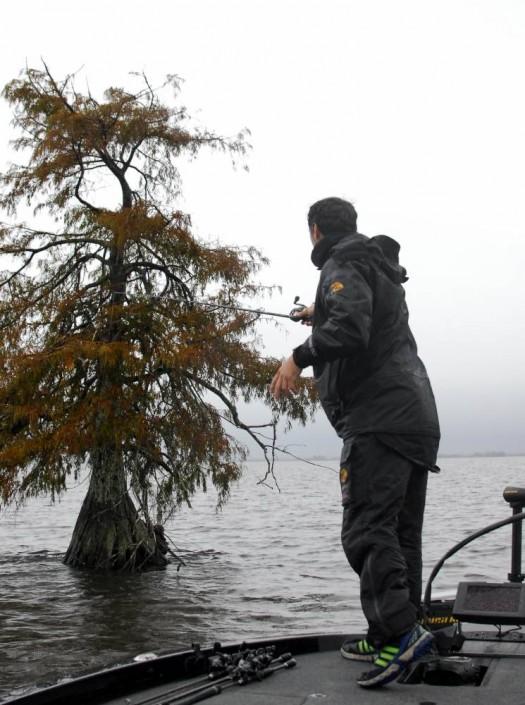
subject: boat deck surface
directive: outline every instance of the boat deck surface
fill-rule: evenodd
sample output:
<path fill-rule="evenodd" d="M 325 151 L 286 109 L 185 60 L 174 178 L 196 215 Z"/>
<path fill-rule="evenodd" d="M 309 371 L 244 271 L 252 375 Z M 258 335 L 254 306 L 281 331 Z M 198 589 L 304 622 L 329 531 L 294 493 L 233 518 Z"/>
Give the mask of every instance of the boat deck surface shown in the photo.
<path fill-rule="evenodd" d="M 252 682 L 244 686 L 228 683 L 229 687 L 205 700 L 198 700 L 186 689 L 194 689 L 198 685 L 208 689 L 213 684 L 190 664 L 196 652 L 188 651 L 156 657 L 148 661 L 131 663 L 28 694 L 7 702 L 16 705 L 189 705 L 197 701 L 217 705 L 359 705 L 491 705 L 502 702 L 506 705 L 525 705 L 525 634 L 511 629 L 500 639 L 495 632 L 469 632 L 461 650 L 446 664 L 470 664 L 471 671 L 484 675 L 478 679 L 479 684 L 446 685 L 441 675 L 439 685 L 422 682 L 419 675 L 437 664 L 436 656 L 429 657 L 408 670 L 409 682 L 394 682 L 378 689 L 363 689 L 356 684 L 356 677 L 369 668 L 371 664 L 343 659 L 338 651 L 344 635 L 312 635 L 257 643 L 257 647 L 267 647 L 272 642 L 275 646 L 277 655 L 291 652 L 297 663 L 296 667 L 278 671 L 261 681 Z M 206 663 L 211 650 L 203 650 L 202 655 Z"/>
<path fill-rule="evenodd" d="M 344 660 L 336 649 L 298 655 L 296 668 L 283 670 L 262 681 L 243 686 L 234 685 L 202 702 L 215 703 L 219 705 L 305 705 L 317 703 L 325 705 L 348 705 L 354 703 L 361 705 L 407 705 L 413 703 L 419 705 L 485 705 L 504 701 L 506 705 L 523 705 L 525 701 L 525 641 L 505 643 L 475 641 L 466 641 L 459 655 L 474 657 L 477 663 L 485 665 L 487 669 L 481 685 L 435 686 L 422 683 L 416 684 L 392 683 L 379 689 L 363 689 L 355 684 L 355 679 L 369 664 Z M 175 694 L 168 694 L 173 684 L 108 701 L 106 705 L 139 705 L 151 697 L 148 705 L 169 704 Z M 175 699 L 173 703 L 184 703 L 189 701 Z"/>

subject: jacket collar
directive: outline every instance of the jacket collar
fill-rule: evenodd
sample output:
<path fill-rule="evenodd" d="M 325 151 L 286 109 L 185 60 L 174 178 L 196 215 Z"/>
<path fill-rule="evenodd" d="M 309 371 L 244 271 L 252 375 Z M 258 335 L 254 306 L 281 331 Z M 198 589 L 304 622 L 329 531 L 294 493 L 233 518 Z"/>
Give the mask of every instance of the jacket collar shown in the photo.
<path fill-rule="evenodd" d="M 312 263 L 319 269 L 321 269 L 329 258 L 332 250 L 339 243 L 353 236 L 349 234 L 345 234 L 341 236 L 325 236 L 317 242 L 312 251 L 311 258 Z"/>
<path fill-rule="evenodd" d="M 369 238 L 359 233 L 353 233 L 339 236 L 324 237 L 314 246 L 311 256 L 312 263 L 320 270 L 332 255 L 344 261 L 348 260 L 374 262 L 394 283 L 402 283 L 408 280 L 405 269 L 400 265 L 398 256 L 400 247 L 396 241 L 386 235 L 381 235 Z"/>

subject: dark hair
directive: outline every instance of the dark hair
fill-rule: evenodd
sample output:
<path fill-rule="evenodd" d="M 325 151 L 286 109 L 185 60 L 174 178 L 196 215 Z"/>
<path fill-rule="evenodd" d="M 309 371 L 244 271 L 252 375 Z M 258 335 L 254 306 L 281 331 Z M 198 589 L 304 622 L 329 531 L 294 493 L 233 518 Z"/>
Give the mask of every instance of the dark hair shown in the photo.
<path fill-rule="evenodd" d="M 336 237 L 356 232 L 357 213 L 354 207 L 349 201 L 336 197 L 330 197 L 318 201 L 311 206 L 308 213 L 308 225 L 310 229 L 316 224 L 324 237 Z"/>

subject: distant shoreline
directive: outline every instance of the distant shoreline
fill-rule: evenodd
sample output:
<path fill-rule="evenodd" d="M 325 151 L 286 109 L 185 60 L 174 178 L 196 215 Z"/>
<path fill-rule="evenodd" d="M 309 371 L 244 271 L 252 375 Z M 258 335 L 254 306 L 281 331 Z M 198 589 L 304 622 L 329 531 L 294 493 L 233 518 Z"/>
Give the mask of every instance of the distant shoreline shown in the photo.
<path fill-rule="evenodd" d="M 508 458 L 525 457 L 525 451 L 521 452 L 488 451 L 486 452 L 456 453 L 439 453 L 438 459 L 461 458 Z M 290 460 L 305 461 L 310 463 L 327 462 L 332 461 L 338 463 L 340 458 L 339 454 L 335 455 L 320 455 L 296 457 L 288 457 L 283 456 L 278 458 L 277 461 Z M 247 461 L 254 462 L 267 462 L 262 458 L 258 458 L 255 453 L 248 455 Z"/>
<path fill-rule="evenodd" d="M 525 457 L 525 451 L 521 452 L 515 452 L 509 453 L 501 451 L 487 451 L 485 452 L 455 453 L 439 453 L 438 458 L 486 458 Z M 303 459 L 311 462 L 339 460 L 339 456 L 328 456 L 315 455 L 315 456 L 306 457 Z"/>
<path fill-rule="evenodd" d="M 510 453 L 499 451 L 489 451 L 485 452 L 459 453 L 441 453 L 437 456 L 440 458 L 490 458 L 519 457 L 525 457 L 525 452 L 514 452 Z"/>

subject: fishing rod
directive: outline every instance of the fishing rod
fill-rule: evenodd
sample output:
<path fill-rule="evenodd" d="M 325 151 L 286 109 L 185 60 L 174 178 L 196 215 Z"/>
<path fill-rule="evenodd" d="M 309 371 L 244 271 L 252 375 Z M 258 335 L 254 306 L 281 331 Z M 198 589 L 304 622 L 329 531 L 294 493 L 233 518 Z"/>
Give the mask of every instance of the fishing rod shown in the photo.
<path fill-rule="evenodd" d="M 304 317 L 296 315 L 306 308 L 306 305 L 299 302 L 299 296 L 294 297 L 294 308 L 287 314 L 269 311 L 262 309 L 253 309 L 236 306 L 219 304 L 212 302 L 207 302 L 201 301 L 193 302 L 198 305 L 230 310 L 252 313 L 265 316 L 286 318 L 295 322 L 299 322 L 301 320 L 306 320 Z"/>
<path fill-rule="evenodd" d="M 192 698 L 205 693 L 204 697 L 208 697 L 219 692 L 226 686 L 236 684 L 243 684 L 264 676 L 258 675 L 265 671 L 287 663 L 293 660 L 291 653 L 285 653 L 275 658 L 275 645 L 268 647 L 262 647 L 256 650 L 244 649 L 236 653 L 231 654 L 216 650 L 208 659 L 208 674 L 175 687 L 164 692 L 161 696 L 157 695 L 141 700 L 137 705 L 163 705 L 174 704 L 184 700 L 186 705 L 186 698 Z M 194 645 L 195 658 L 203 659 L 198 645 Z M 215 649 L 220 649 L 220 644 L 216 644 Z M 219 690 L 210 691 L 217 686 Z M 287 668 L 294 667 L 288 664 Z"/>
<path fill-rule="evenodd" d="M 162 701 L 159 705 L 191 705 L 223 692 L 227 688 L 237 685 L 243 686 L 256 681 L 260 681 L 276 672 L 280 670 L 294 668 L 297 664 L 296 660 L 288 653 L 289 658 L 276 663 L 279 659 L 271 660 L 271 666 L 264 666 L 262 661 L 256 658 L 241 659 L 235 669 L 227 676 L 217 681 L 212 685 L 207 685 L 196 688 L 174 696 Z"/>
<path fill-rule="evenodd" d="M 181 701 L 178 705 L 191 705 L 213 696 L 221 693 L 226 689 L 235 685 L 246 685 L 251 682 L 265 678 L 280 670 L 293 668 L 298 664 L 293 658 L 279 665 L 261 670 L 247 676 L 242 676 L 238 678 L 231 677 L 230 681 L 221 685 L 217 684 L 212 686 Z M 170 705 L 178 700 L 169 700 L 161 705 Z"/>
<path fill-rule="evenodd" d="M 211 301 L 189 301 L 181 297 L 173 297 L 169 300 L 186 303 L 188 305 L 195 305 L 213 308 L 251 313 L 261 316 L 279 317 L 288 319 L 294 322 L 305 321 L 310 320 L 310 317 L 296 315 L 308 307 L 299 301 L 300 297 L 297 295 L 294 299 L 294 308 L 287 314 L 259 309 L 254 309 L 226 304 L 221 304 Z M 159 299 L 164 298 L 160 295 L 146 295 L 146 298 L 155 299 Z M 126 292 L 113 292 L 116 293 L 126 295 Z"/>

